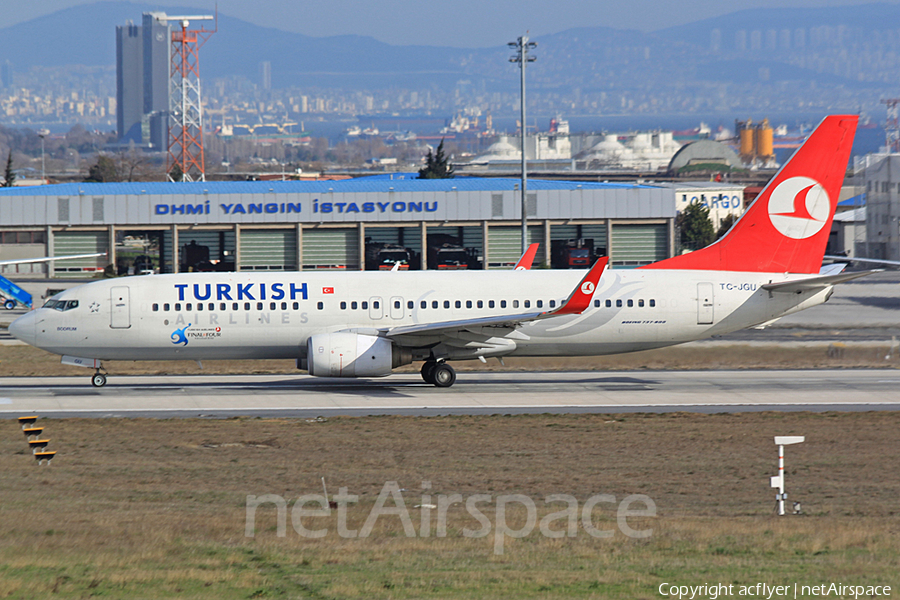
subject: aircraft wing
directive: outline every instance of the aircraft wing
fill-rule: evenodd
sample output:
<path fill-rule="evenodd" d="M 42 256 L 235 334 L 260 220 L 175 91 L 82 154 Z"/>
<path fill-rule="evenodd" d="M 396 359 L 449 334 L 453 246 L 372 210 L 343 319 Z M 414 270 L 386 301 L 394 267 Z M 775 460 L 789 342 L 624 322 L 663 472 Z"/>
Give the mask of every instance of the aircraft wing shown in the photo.
<path fill-rule="evenodd" d="M 503 327 L 514 328 L 522 323 L 571 314 L 581 314 L 589 305 L 599 280 L 608 263 L 608 257 L 603 257 L 597 261 L 568 297 L 566 301 L 553 310 L 493 316 L 477 318 L 399 326 L 385 330 L 384 335 L 389 338 L 413 335 L 438 335 L 483 327 Z"/>
<path fill-rule="evenodd" d="M 819 276 L 798 280 L 765 284 L 760 287 L 771 292 L 788 293 L 797 293 L 825 288 L 835 284 L 866 276 L 883 270 L 877 269 L 875 270 L 843 273 L 832 275 Z"/>
<path fill-rule="evenodd" d="M 102 256 L 106 256 L 106 253 L 94 253 L 92 254 L 71 255 L 65 256 L 45 257 L 25 259 L 5 260 L 0 262 L 0 266 L 8 265 L 34 263 L 55 261 L 97 257 Z"/>
<path fill-rule="evenodd" d="M 896 261 L 880 259 L 859 258 L 837 255 L 825 255 L 823 258 L 845 263 L 854 262 L 900 266 L 900 261 Z"/>

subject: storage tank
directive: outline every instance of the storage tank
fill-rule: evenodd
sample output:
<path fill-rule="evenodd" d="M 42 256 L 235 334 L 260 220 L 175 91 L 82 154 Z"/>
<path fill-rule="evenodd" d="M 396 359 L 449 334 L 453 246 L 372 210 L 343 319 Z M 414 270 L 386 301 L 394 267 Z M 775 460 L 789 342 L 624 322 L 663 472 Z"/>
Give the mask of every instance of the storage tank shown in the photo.
<path fill-rule="evenodd" d="M 756 146 L 757 154 L 759 157 L 768 159 L 774 156 L 773 147 L 773 130 L 767 118 L 766 118 L 757 126 L 756 133 Z"/>
<path fill-rule="evenodd" d="M 755 137 L 751 119 L 744 122 L 736 121 L 736 127 L 739 133 L 740 141 L 740 153 L 741 159 L 747 162 L 751 160 L 755 157 Z"/>

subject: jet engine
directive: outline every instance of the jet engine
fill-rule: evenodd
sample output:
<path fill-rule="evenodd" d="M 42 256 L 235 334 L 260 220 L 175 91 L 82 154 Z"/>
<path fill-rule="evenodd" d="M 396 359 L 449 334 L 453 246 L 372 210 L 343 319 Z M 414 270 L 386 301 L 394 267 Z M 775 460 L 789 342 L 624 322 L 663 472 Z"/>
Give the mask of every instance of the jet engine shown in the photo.
<path fill-rule="evenodd" d="M 407 349 L 394 346 L 390 340 L 381 337 L 348 332 L 333 333 L 313 335 L 308 339 L 306 363 L 310 375 L 322 377 L 377 377 L 390 375 L 392 369 L 412 362 L 411 352 Z"/>

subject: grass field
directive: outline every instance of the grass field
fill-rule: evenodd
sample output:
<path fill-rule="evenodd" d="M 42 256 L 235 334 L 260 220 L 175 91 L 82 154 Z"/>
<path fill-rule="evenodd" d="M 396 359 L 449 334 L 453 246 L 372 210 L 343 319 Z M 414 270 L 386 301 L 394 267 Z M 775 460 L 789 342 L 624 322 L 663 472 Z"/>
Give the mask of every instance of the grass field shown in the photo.
<path fill-rule="evenodd" d="M 385 417 L 314 420 L 261 419 L 199 420 L 42 420 L 46 436 L 59 454 L 51 466 L 37 467 L 16 422 L 0 421 L 0 591 L 0 598 L 473 598 L 659 598 L 659 584 L 818 584 L 831 582 L 893 586 L 895 596 L 900 582 L 900 413 L 758 413 L 702 415 L 676 413 L 659 415 L 502 416 L 423 418 Z M 360 498 L 347 509 L 347 527 L 360 530 L 385 482 L 397 481 L 416 530 L 420 532 L 421 503 L 436 503 L 438 495 L 521 494 L 535 499 L 540 518 L 561 507 L 542 502 L 549 494 L 571 494 L 581 507 L 591 496 L 645 494 L 656 504 L 656 516 L 628 520 L 637 529 L 653 528 L 648 539 L 631 539 L 618 531 L 614 504 L 600 504 L 594 513 L 593 525 L 616 532 L 606 540 L 589 536 L 579 522 L 576 536 L 552 540 L 536 531 L 520 539 L 506 539 L 502 556 L 493 552 L 494 537 L 466 538 L 461 531 L 479 525 L 459 503 L 449 509 L 447 537 L 406 537 L 399 516 L 380 517 L 369 538 L 345 539 L 337 535 L 335 516 L 304 519 L 304 527 L 329 529 L 324 539 L 300 537 L 289 509 L 285 537 L 279 537 L 275 507 L 259 507 L 253 537 L 245 536 L 247 495 L 277 494 L 290 502 L 304 494 L 320 493 L 323 475 L 333 496 L 341 486 Z M 768 477 L 776 473 L 777 454 L 772 435 L 807 435 L 807 442 L 787 449 L 787 486 L 791 498 L 802 502 L 804 515 L 775 517 Z M 524 522 L 524 508 L 515 506 L 506 520 L 516 528 Z M 482 512 L 494 524 L 498 518 L 486 504 Z"/>

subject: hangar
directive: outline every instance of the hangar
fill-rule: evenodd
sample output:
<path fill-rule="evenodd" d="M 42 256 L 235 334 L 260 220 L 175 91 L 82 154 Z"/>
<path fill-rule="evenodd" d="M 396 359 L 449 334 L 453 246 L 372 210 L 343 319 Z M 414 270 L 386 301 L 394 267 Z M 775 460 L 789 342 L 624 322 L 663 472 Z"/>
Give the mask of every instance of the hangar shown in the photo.
<path fill-rule="evenodd" d="M 6 267 L 6 272 L 59 277 L 91 275 L 111 264 L 120 272 L 138 272 L 149 266 L 160 273 L 188 270 L 297 270 L 390 268 L 396 251 L 409 253 L 402 268 L 510 268 L 519 257 L 521 240 L 521 198 L 518 179 L 480 178 L 421 180 L 399 175 L 332 181 L 76 183 L 0 189 L 0 259 L 105 252 L 105 258 Z M 580 266 L 571 255 L 610 255 L 613 267 L 636 267 L 674 254 L 674 221 L 678 188 L 676 184 L 618 183 L 531 180 L 527 196 L 528 238 L 542 245 L 535 262 L 556 267 Z M 127 245 L 136 239 L 144 246 L 137 251 Z"/>

